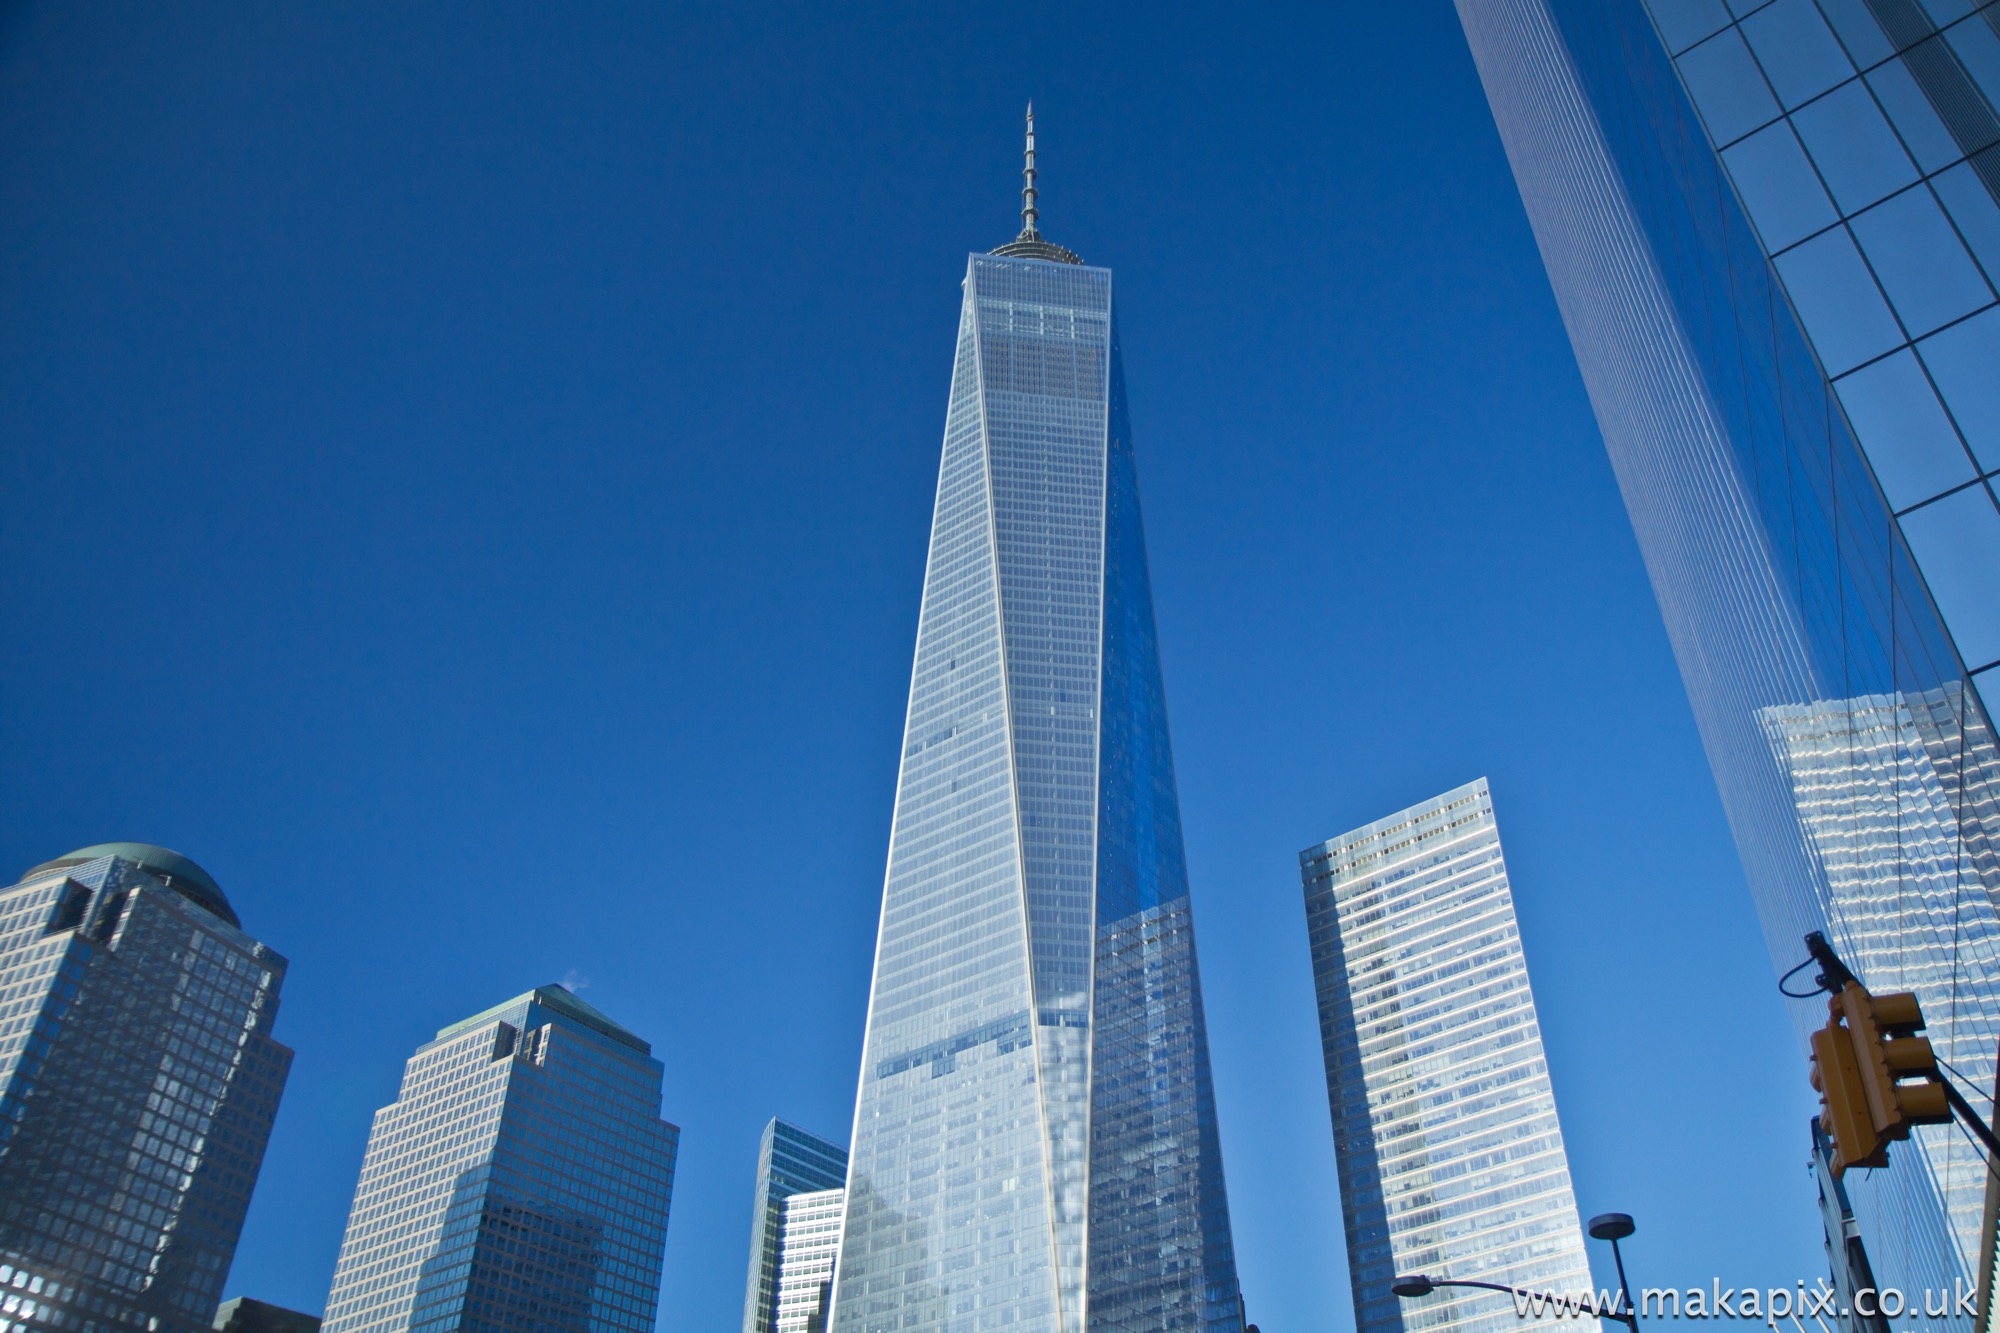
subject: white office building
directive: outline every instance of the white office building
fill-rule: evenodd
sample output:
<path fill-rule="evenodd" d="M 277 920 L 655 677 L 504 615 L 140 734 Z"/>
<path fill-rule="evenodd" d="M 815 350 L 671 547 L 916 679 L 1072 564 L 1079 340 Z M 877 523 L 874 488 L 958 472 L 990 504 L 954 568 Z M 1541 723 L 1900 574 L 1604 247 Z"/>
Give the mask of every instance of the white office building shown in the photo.
<path fill-rule="evenodd" d="M 1484 778 L 1300 853 L 1358 1333 L 1519 1330 L 1520 1320 L 1506 1295 L 1445 1287 L 1419 1300 L 1399 1302 L 1389 1288 L 1398 1273 L 1483 1281 L 1560 1292 L 1583 1291 L 1591 1280 L 1490 793 Z"/>
<path fill-rule="evenodd" d="M 832 1283 L 841 1237 L 846 1190 L 838 1188 L 789 1195 L 780 1204 L 775 1333 L 824 1333 Z"/>

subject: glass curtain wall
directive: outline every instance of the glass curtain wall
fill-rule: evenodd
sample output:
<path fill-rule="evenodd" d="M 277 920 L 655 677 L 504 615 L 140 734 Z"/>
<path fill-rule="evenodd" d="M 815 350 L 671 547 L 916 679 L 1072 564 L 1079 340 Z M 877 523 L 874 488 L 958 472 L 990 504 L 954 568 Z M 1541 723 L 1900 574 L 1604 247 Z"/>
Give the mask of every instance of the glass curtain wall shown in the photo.
<path fill-rule="evenodd" d="M 2000 516 L 1991 487 L 2000 466 L 2000 320 L 1993 282 L 2000 269 L 2000 51 L 2000 5 L 1949 0 L 1787 0 L 1737 5 L 1739 20 L 1717 0 L 1648 0 L 1662 38 L 1824 368 L 1976 683 L 2000 660 Z"/>
<path fill-rule="evenodd" d="M 92 847 L 36 868 L 0 894 L 0 1333 L 44 1330 L 197 1333 L 212 1321 L 235 1251 L 293 1055 L 272 1036 L 288 962 L 242 930 L 219 886 L 187 858 L 142 843 Z"/>
<path fill-rule="evenodd" d="M 968 267 L 885 888 L 833 1320 L 837 1330 L 980 1328 L 1003 1323 L 1070 1333 L 1088 1328 L 1236 1329 L 1238 1309 L 1143 544 L 1106 269 L 1035 258 L 975 254 Z"/>
<path fill-rule="evenodd" d="M 1482 779 L 1301 852 L 1300 861 L 1339 1174 L 1356 1328 L 1362 1332 L 1504 1333 L 1521 1325 L 1515 1309 L 1490 1294 L 1442 1289 L 1432 1299 L 1405 1304 L 1389 1290 L 1398 1274 L 1424 1273 L 1567 1294 L 1591 1290 L 1591 1277 L 1490 792 Z"/>
<path fill-rule="evenodd" d="M 1877 989 L 1912 988 L 1974 1102 L 1990 1106 L 2000 1014 L 1993 963 L 1996 810 L 1994 737 L 1973 675 L 1995 648 L 1983 627 L 1996 597 L 1980 529 L 1992 521 L 1977 422 L 1994 385 L 1992 352 L 1972 352 L 1994 314 L 1978 217 L 1991 200 L 1974 121 L 1993 84 L 1977 70 L 1992 29 L 1992 7 L 1799 0 L 1723 5 L 1622 0 L 1459 0 L 1458 9 L 1533 226 L 1658 598 L 1778 970 L 1801 961 L 1803 933 L 1821 928 Z M 1934 1126 L 1895 1149 L 1890 1169 L 1849 1174 L 1847 1183 L 1878 1280 L 1909 1291 L 1977 1281 L 1989 1174 L 1952 1126 Z M 1949 131 L 1921 152 L 1905 130 L 1928 108 Z M 1940 541 L 1923 513 L 1973 513 Z M 1791 1008 L 1801 1036 L 1825 1020 L 1823 1005 Z"/>
<path fill-rule="evenodd" d="M 504 1333 L 649 1333 L 657 1322 L 659 1280 L 679 1137 L 678 1128 L 659 1118 L 662 1068 L 646 1043 L 559 986 L 544 986 L 444 1029 L 409 1059 L 397 1101 L 376 1114 L 328 1300 L 325 1333 L 441 1333 L 462 1328 Z"/>

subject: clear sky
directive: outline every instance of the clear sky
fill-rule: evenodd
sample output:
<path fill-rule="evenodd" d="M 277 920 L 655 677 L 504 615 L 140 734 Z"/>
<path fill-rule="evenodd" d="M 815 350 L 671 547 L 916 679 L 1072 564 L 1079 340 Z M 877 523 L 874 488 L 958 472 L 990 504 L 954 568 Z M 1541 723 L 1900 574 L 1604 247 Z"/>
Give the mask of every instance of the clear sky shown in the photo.
<path fill-rule="evenodd" d="M 756 1143 L 770 1115 L 847 1136 L 964 259 L 1017 230 L 1020 109 L 1036 99 L 1046 233 L 1115 270 L 1239 1261 L 1251 1318 L 1273 1333 L 1352 1327 L 1296 856 L 1301 848 L 1483 774 L 1494 789 L 1582 1211 L 1635 1213 L 1634 1281 L 1776 1286 L 1823 1271 L 1804 1138 L 1813 1103 L 1655 604 L 1462 36 L 1446 2 L 1301 6 L 473 5 L 11 5 L 0 10 L 0 866 L 9 872 L 100 839 L 157 841 L 193 856 L 220 879 L 250 930 L 293 960 L 277 1033 L 299 1053 L 228 1292 L 321 1309 L 373 1110 L 391 1100 L 404 1058 L 440 1026 L 558 978 L 654 1043 L 683 1142 L 661 1300 L 664 1329 L 729 1330 L 739 1320 Z"/>

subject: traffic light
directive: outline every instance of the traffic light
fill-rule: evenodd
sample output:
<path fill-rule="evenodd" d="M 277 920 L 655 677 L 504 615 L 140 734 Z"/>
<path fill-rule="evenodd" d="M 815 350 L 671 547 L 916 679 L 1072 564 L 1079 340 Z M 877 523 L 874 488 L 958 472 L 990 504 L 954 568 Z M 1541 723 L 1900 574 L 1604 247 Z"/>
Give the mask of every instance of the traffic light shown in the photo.
<path fill-rule="evenodd" d="M 1916 996 L 1906 992 L 1875 996 L 1851 976 L 1829 1000 L 1829 1022 L 1812 1036 L 1812 1085 L 1822 1093 L 1821 1123 L 1835 1145 L 1835 1175 L 1850 1167 L 1887 1165 L 1887 1143 L 1908 1138 L 1914 1125 L 1950 1122 L 1951 1112 L 1935 1055 L 1928 1040 L 1916 1035 L 1925 1025 Z"/>
<path fill-rule="evenodd" d="M 1887 1164 L 1887 1146 L 1875 1131 L 1858 1060 L 1849 1033 L 1837 1019 L 1811 1034 L 1812 1060 L 1810 1082 L 1822 1094 L 1821 1124 L 1834 1145 L 1833 1168 L 1836 1178 L 1851 1166 L 1881 1166 Z"/>
<path fill-rule="evenodd" d="M 1916 1035 L 1925 1025 L 1916 995 L 1904 992 L 1874 996 L 1856 982 L 1844 988 L 1838 998 L 1861 1065 L 1871 1116 L 1878 1131 L 1888 1138 L 1907 1138 L 1911 1125 L 1950 1122 L 1951 1115 L 1936 1057 L 1928 1039 Z M 1898 1081 L 1912 1077 L 1926 1081 L 1907 1084 Z"/>

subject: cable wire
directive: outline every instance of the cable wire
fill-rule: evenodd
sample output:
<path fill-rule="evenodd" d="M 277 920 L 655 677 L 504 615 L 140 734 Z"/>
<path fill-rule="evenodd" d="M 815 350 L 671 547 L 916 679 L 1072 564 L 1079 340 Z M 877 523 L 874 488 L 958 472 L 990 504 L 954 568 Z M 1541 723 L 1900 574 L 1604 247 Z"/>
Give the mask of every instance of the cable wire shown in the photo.
<path fill-rule="evenodd" d="M 2000 1179 L 2000 1164 L 1994 1161 L 1986 1148 L 1967 1127 L 1954 1117 L 1952 1123 L 1986 1164 L 1989 1175 Z"/>
<path fill-rule="evenodd" d="M 1795 992 L 1786 988 L 1785 982 L 1815 963 L 1816 959 L 1810 957 L 1805 961 L 1787 972 L 1778 980 L 1778 988 L 1781 994 L 1793 999 L 1809 999 L 1821 993 L 1828 993 L 1825 985 L 1816 985 L 1812 991 L 1803 993 Z"/>
<path fill-rule="evenodd" d="M 1937 1064 L 1956 1078 L 1960 1084 L 1974 1089 L 1974 1095 L 1979 1097 L 1989 1105 L 1995 1105 L 1994 1099 L 1991 1095 L 1978 1091 L 1977 1085 L 1969 1078 L 1933 1051 L 1933 1056 Z"/>

